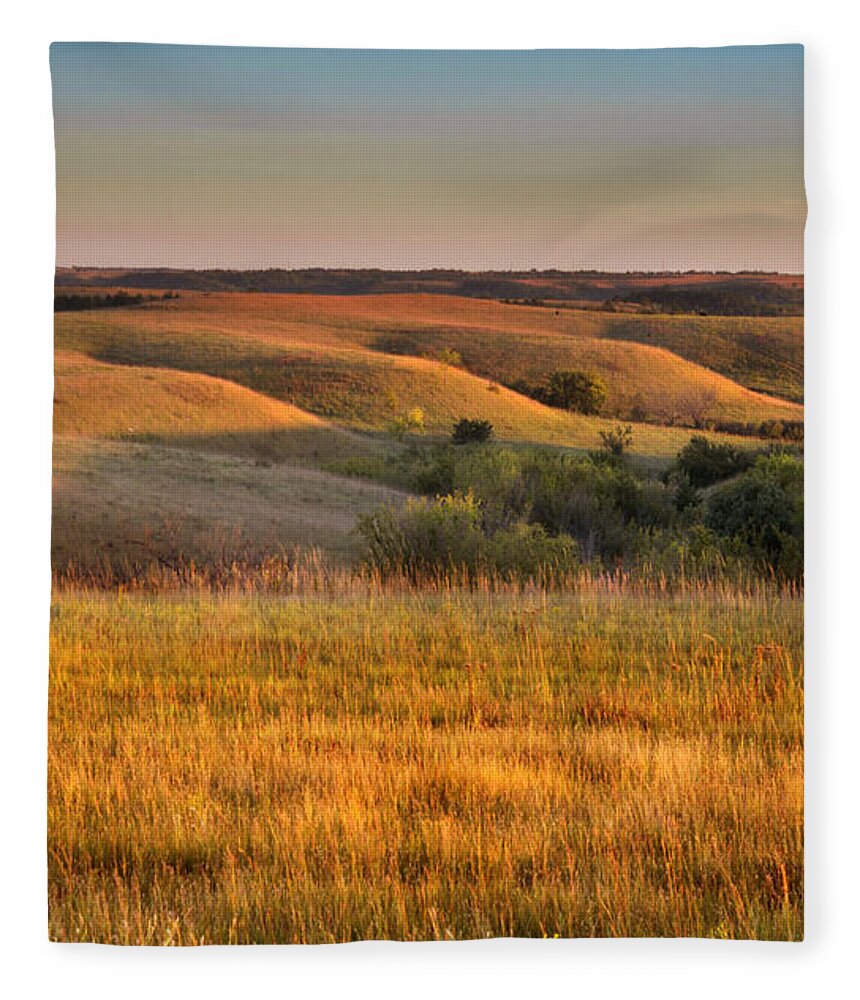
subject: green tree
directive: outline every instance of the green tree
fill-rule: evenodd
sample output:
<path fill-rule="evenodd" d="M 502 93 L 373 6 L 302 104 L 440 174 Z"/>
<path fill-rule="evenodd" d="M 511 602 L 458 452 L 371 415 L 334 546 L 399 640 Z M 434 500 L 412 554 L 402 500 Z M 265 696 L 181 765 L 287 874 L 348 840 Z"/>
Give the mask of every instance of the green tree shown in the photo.
<path fill-rule="evenodd" d="M 547 404 L 555 407 L 591 415 L 599 414 L 608 398 L 608 391 L 605 382 L 598 376 L 589 372 L 574 370 L 557 370 L 551 374 L 541 394 L 542 400 Z"/>

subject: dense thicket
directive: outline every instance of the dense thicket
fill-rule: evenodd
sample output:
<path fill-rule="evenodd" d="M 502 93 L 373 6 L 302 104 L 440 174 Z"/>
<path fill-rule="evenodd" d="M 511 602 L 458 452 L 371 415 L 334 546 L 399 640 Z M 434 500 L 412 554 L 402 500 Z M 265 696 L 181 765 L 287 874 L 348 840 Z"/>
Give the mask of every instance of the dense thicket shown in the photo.
<path fill-rule="evenodd" d="M 162 299 L 168 299 L 177 297 L 175 293 L 169 292 L 161 296 L 151 295 L 133 294 L 121 290 L 117 292 L 103 295 L 78 293 L 62 294 L 55 294 L 54 301 L 54 311 L 59 312 L 117 308 L 133 306 Z"/>
<path fill-rule="evenodd" d="M 399 482 L 426 497 L 399 510 L 381 510 L 359 522 L 369 560 L 382 568 L 398 568 L 413 572 L 462 566 L 529 575 L 539 566 L 557 568 L 577 560 L 599 567 L 648 565 L 668 573 L 682 572 L 709 575 L 735 571 L 798 580 L 803 573 L 803 465 L 801 457 L 782 451 L 754 454 L 695 441 L 684 450 L 669 473 L 660 479 L 642 474 L 607 448 L 584 457 L 544 449 L 478 445 L 412 446 L 401 459 L 394 474 Z M 721 483 L 705 493 L 699 487 Z"/>

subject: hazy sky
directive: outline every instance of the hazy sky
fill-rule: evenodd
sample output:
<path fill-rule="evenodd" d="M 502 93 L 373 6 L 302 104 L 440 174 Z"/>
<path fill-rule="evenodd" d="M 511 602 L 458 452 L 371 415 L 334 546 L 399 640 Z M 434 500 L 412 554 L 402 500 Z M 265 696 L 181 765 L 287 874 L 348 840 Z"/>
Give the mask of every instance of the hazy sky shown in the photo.
<path fill-rule="evenodd" d="M 58 264 L 201 267 L 340 266 L 500 268 L 731 269 L 802 270 L 803 192 L 802 113 L 802 50 L 801 46 L 623 51 L 456 52 L 311 50 L 59 43 L 51 48 L 57 156 Z"/>

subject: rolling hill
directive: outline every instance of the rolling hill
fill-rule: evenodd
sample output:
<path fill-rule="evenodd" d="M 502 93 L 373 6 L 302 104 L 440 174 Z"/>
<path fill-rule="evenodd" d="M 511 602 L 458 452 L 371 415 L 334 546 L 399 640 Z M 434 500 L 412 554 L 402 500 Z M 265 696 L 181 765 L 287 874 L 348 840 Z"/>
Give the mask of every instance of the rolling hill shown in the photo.
<path fill-rule="evenodd" d="M 634 405 L 653 414 L 669 414 L 696 393 L 708 395 L 714 416 L 739 420 L 802 419 L 802 405 L 752 390 L 688 358 L 703 323 L 724 364 L 736 360 L 743 326 L 738 319 L 621 316 L 425 294 L 324 296 L 197 292 L 129 307 L 57 313 L 55 329 L 55 473 L 53 547 L 54 565 L 120 562 L 181 552 L 202 560 L 231 551 L 249 557 L 296 544 L 319 546 L 339 557 L 355 551 L 355 517 L 383 502 L 401 502 L 402 493 L 330 471 L 355 467 L 355 458 L 385 462 L 402 447 L 390 434 L 393 421 L 417 407 L 422 411 L 427 438 L 446 437 L 460 416 L 490 420 L 497 440 L 586 449 L 600 446 L 600 432 L 615 425 L 615 418 L 587 417 L 550 408 L 503 385 L 520 379 L 538 380 L 557 367 L 584 367 L 601 373 L 610 386 L 611 404 L 620 415 Z M 633 447 L 640 461 L 663 464 L 691 438 L 690 428 L 637 421 Z M 755 349 L 772 349 L 781 365 L 795 350 L 792 329 L 772 337 L 760 324 L 787 324 L 785 319 L 755 320 L 748 361 L 756 369 Z M 445 347 L 461 353 L 465 367 L 453 367 L 433 358 Z"/>
<path fill-rule="evenodd" d="M 711 418 L 750 422 L 803 419 L 800 404 L 753 391 L 658 344 L 619 339 L 617 326 L 607 327 L 607 315 L 565 310 L 556 315 L 545 309 L 434 295 L 324 296 L 221 294 L 185 294 L 177 301 L 98 313 L 73 313 L 57 316 L 57 345 L 111 363 L 182 369 L 223 378 L 342 422 L 372 429 L 382 429 L 400 406 L 421 406 L 429 411 L 431 422 L 448 421 L 453 414 L 443 406 L 434 417 L 440 380 L 431 367 L 403 359 L 405 355 L 430 355 L 446 347 L 460 352 L 470 375 L 507 385 L 522 380 L 539 381 L 555 368 L 587 368 L 603 375 L 610 389 L 610 411 L 624 420 L 634 412 L 661 423 L 683 414 L 694 396 L 707 397 Z M 492 420 L 485 394 L 469 389 L 450 368 L 444 378 L 451 384 L 454 398 L 479 407 L 472 415 Z M 695 342 L 695 331 L 678 334 L 683 317 L 667 317 L 667 324 L 683 341 Z M 644 339 L 648 331 L 640 323 L 633 332 Z M 782 319 L 750 322 L 786 323 Z"/>

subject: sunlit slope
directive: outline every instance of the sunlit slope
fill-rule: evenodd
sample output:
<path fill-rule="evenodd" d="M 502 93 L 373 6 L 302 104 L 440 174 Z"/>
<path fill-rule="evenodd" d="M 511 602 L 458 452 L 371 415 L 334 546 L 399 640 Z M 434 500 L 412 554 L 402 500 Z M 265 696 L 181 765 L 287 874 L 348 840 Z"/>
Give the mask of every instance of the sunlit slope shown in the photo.
<path fill-rule="evenodd" d="M 685 358 L 714 370 L 738 382 L 747 388 L 802 403 L 804 398 L 804 342 L 802 317 L 723 317 L 626 315 L 604 318 L 601 335 L 605 338 L 661 346 Z"/>
<path fill-rule="evenodd" d="M 764 317 L 632 314 L 564 308 L 561 304 L 537 307 L 453 296 L 426 294 L 398 294 L 354 296 L 211 294 L 188 294 L 179 300 L 181 312 L 213 324 L 213 329 L 230 330 L 238 325 L 255 335 L 306 339 L 302 326 L 311 326 L 319 343 L 358 342 L 373 346 L 376 334 L 437 333 L 458 338 L 471 364 L 481 366 L 479 352 L 470 349 L 470 341 L 477 337 L 474 346 L 485 350 L 481 335 L 496 333 L 530 337 L 629 342 L 666 348 L 678 356 L 719 373 L 751 389 L 801 403 L 803 396 L 803 317 Z M 596 353 L 591 360 L 611 375 L 626 353 Z M 639 354 L 634 350 L 626 355 L 635 360 Z"/>
<path fill-rule="evenodd" d="M 387 430 L 395 420 L 417 406 L 422 410 L 427 434 L 447 435 L 460 416 L 491 420 L 497 439 L 583 448 L 600 446 L 600 431 L 612 426 L 612 421 L 559 411 L 458 369 L 420 358 L 391 356 L 363 350 L 294 349 L 287 358 L 263 344 L 248 344 L 234 357 L 235 342 L 228 341 L 226 354 L 206 334 L 167 343 L 154 334 L 130 340 L 123 357 L 135 356 L 139 364 L 119 365 L 70 360 L 78 370 L 70 379 L 58 375 L 57 433 L 76 432 L 135 440 L 157 440 L 199 448 L 270 457 L 312 457 L 324 461 L 374 448 L 374 442 L 315 417 L 308 409 L 363 431 Z M 635 450 L 645 455 L 672 456 L 690 439 L 690 430 L 641 424 L 635 427 Z M 181 371 L 138 366 L 144 359 L 166 365 L 170 346 L 178 349 L 170 358 L 179 367 L 207 366 L 222 372 L 219 380 Z M 211 391 L 216 399 L 223 393 L 229 406 L 190 404 L 183 394 L 200 394 Z M 171 420 L 169 408 L 191 408 L 187 421 Z M 266 425 L 270 402 L 283 424 Z M 295 400 L 302 409 L 278 403 L 280 398 Z M 263 417 L 242 407 L 263 405 Z M 260 392 L 247 392 L 241 384 L 254 385 Z M 232 394 L 229 380 L 239 383 Z"/>
<path fill-rule="evenodd" d="M 561 304 L 538 307 L 426 294 L 341 297 L 293 297 L 296 315 L 306 315 L 327 326 L 388 327 L 395 331 L 431 332 L 435 327 L 462 328 L 463 346 L 468 347 L 467 333 L 478 331 L 628 342 L 666 348 L 681 357 L 733 379 L 745 387 L 799 402 L 803 399 L 803 317 L 765 317 L 631 314 L 563 308 Z M 613 356 L 605 355 L 611 366 Z"/>
<path fill-rule="evenodd" d="M 733 317 L 641 316 L 533 307 L 436 295 L 337 296 L 187 293 L 167 303 L 110 312 L 59 315 L 57 323 L 60 339 L 89 352 L 113 350 L 117 360 L 139 363 L 122 332 L 144 340 L 156 333 L 161 347 L 144 343 L 139 350 L 155 364 L 169 364 L 181 353 L 189 364 L 195 337 L 204 334 L 215 353 L 208 368 L 195 361 L 193 368 L 215 373 L 250 344 L 265 344 L 288 353 L 304 347 L 330 350 L 359 348 L 380 353 L 431 354 L 446 346 L 460 352 L 470 372 L 500 381 L 539 381 L 555 368 L 588 368 L 602 375 L 610 386 L 610 406 L 623 415 L 634 408 L 646 411 L 649 419 L 662 420 L 688 405 L 691 391 L 713 397 L 708 415 L 725 420 L 801 419 L 802 409 L 788 401 L 802 399 L 802 320 Z"/>
<path fill-rule="evenodd" d="M 493 306 L 496 312 L 544 314 L 544 310 L 430 296 L 351 297 L 348 301 L 325 296 L 187 295 L 169 308 L 145 308 L 59 315 L 57 319 L 57 345 L 115 364 L 171 368 L 219 377 L 353 428 L 380 430 L 415 406 L 424 410 L 428 431 L 448 433 L 453 420 L 465 415 L 492 420 L 499 437 L 589 447 L 599 442 L 600 422 L 548 409 L 497 385 L 523 378 L 537 380 L 556 367 L 583 367 L 603 372 L 623 416 L 636 409 L 670 419 L 704 397 L 710 417 L 749 421 L 802 418 L 802 407 L 749 391 L 726 378 L 660 348 L 559 334 L 502 332 L 498 330 L 417 324 L 411 317 L 422 313 L 429 320 L 444 305 Z M 682 431 L 642 427 L 636 449 L 660 453 L 680 447 L 689 435 Z M 404 317 L 398 327 L 365 317 L 374 299 L 384 299 L 388 310 L 402 305 Z M 461 351 L 470 371 L 456 369 L 419 356 L 447 346 Z M 357 315 L 337 312 L 353 305 Z"/>
<path fill-rule="evenodd" d="M 375 448 L 371 441 L 334 426 L 319 417 L 226 380 L 164 368 L 112 365 L 78 354 L 60 351 L 55 358 L 54 431 L 60 437 L 91 437 L 154 442 L 278 461 L 289 460 L 339 458 Z"/>

